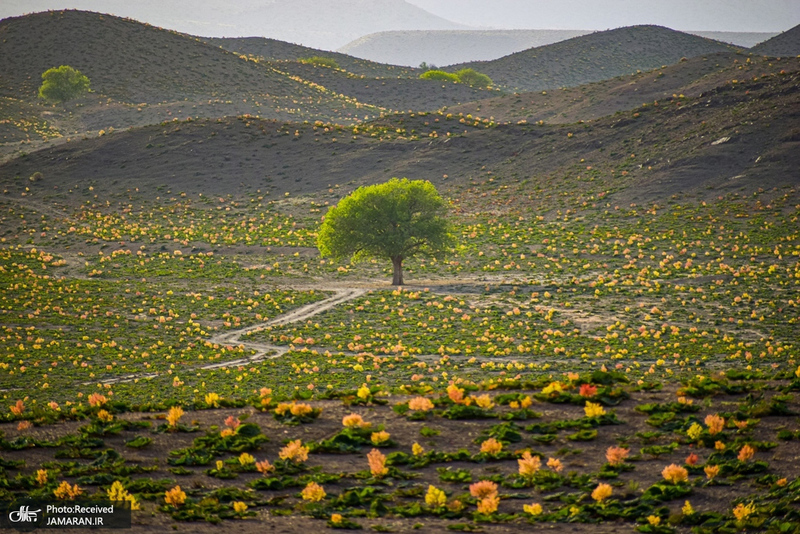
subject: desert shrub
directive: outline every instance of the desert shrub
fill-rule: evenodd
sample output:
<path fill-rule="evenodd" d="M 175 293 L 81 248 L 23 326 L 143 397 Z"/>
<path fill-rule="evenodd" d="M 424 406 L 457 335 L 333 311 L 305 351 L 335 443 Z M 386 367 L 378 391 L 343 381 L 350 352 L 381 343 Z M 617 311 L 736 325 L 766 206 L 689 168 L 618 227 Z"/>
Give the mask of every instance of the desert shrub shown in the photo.
<path fill-rule="evenodd" d="M 302 63 L 315 65 L 338 69 L 340 68 L 338 63 L 335 59 L 327 57 L 317 56 L 312 57 L 298 60 Z"/>
<path fill-rule="evenodd" d="M 84 93 L 89 92 L 90 80 L 79 71 L 69 66 L 63 65 L 49 69 L 42 74 L 42 78 L 43 82 L 39 89 L 39 97 L 48 100 L 59 102 L 64 102 L 77 97 Z"/>
<path fill-rule="evenodd" d="M 443 81 L 456 82 L 456 83 L 460 81 L 457 75 L 443 71 L 439 70 L 429 70 L 420 75 L 420 78 L 423 79 Z"/>
<path fill-rule="evenodd" d="M 492 81 L 490 77 L 484 74 L 478 72 L 473 69 L 467 68 L 469 69 L 462 69 L 455 74 L 460 82 L 475 87 L 486 88 L 492 85 Z"/>

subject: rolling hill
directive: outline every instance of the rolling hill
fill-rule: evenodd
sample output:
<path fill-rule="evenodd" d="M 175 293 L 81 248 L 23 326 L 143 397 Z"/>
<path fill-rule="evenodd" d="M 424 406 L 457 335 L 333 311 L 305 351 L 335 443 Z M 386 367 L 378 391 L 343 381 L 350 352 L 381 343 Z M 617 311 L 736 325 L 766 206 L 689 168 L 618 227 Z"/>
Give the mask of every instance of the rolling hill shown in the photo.
<path fill-rule="evenodd" d="M 250 55 L 270 62 L 293 61 L 315 57 L 323 57 L 335 60 L 342 69 L 352 73 L 369 77 L 381 78 L 404 77 L 416 77 L 420 74 L 417 69 L 365 60 L 350 55 L 311 48 L 273 39 L 258 37 L 244 37 L 240 38 L 205 38 L 204 40 L 211 44 L 240 55 Z"/>
<path fill-rule="evenodd" d="M 518 91 L 538 91 L 562 87 L 570 87 L 676 63 L 681 59 L 717 52 L 740 50 L 737 47 L 657 26 L 633 26 L 581 36 L 557 43 L 520 52 L 493 61 L 464 63 L 450 66 L 447 70 L 454 71 L 464 68 L 473 68 L 490 76 L 497 85 Z"/>
<path fill-rule="evenodd" d="M 757 54 L 777 57 L 778 56 L 800 55 L 800 25 L 799 25 L 751 48 L 752 52 Z"/>
<path fill-rule="evenodd" d="M 723 52 L 704 56 L 700 56 L 668 66 L 637 74 L 622 76 L 585 85 L 552 91 L 523 93 L 500 96 L 448 108 L 448 112 L 490 116 L 498 121 L 515 122 L 519 121 L 557 123 L 573 123 L 582 120 L 590 120 L 634 108 L 646 103 L 673 99 L 678 95 L 693 98 L 713 89 L 744 77 L 759 77 L 769 74 L 776 74 L 785 69 L 796 70 L 796 62 L 790 59 L 778 61 L 760 58 L 743 58 L 741 54 Z"/>
<path fill-rule="evenodd" d="M 556 125 L 500 124 L 447 114 L 397 114 L 353 127 L 276 122 L 247 118 L 185 122 L 139 128 L 41 150 L 0 166 L 2 185 L 13 198 L 31 183 L 21 179 L 39 170 L 46 176 L 59 176 L 56 182 L 45 180 L 40 187 L 67 184 L 83 189 L 91 185 L 99 195 L 135 188 L 153 193 L 163 185 L 166 190 L 239 195 L 261 192 L 274 195 L 316 193 L 338 184 L 376 183 L 395 175 L 428 179 L 459 198 L 469 180 L 491 178 L 495 187 L 518 192 L 507 199 L 509 203 L 544 202 L 537 206 L 545 211 L 555 207 L 541 195 L 527 196 L 531 191 L 568 185 L 589 165 L 597 179 L 591 186 L 609 192 L 608 202 L 658 202 L 672 195 L 691 193 L 715 197 L 727 192 L 799 183 L 796 169 L 800 161 L 800 70 L 795 59 L 786 61 L 784 74 L 773 73 L 720 84 L 695 98 L 675 98 L 579 124 Z"/>

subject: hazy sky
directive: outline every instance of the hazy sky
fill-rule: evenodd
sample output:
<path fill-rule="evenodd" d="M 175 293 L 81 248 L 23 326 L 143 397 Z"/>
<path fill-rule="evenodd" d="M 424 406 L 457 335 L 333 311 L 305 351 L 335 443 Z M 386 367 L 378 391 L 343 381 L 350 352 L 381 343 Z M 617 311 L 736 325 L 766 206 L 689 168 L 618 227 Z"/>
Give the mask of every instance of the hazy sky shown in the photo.
<path fill-rule="evenodd" d="M 405 0 L 410 3 L 453 21 L 474 26 L 527 29 L 577 29 L 602 30 L 636 24 L 656 24 L 679 30 L 692 30 L 752 32 L 780 32 L 800 24 L 800 0 Z"/>

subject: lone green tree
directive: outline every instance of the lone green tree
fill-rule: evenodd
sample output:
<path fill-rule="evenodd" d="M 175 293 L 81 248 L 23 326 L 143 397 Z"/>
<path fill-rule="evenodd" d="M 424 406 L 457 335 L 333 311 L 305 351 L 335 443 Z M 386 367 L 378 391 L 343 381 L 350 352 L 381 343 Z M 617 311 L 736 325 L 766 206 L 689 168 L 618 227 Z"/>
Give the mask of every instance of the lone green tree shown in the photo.
<path fill-rule="evenodd" d="M 350 257 L 355 261 L 369 257 L 391 259 L 393 267 L 393 285 L 404 284 L 402 264 L 404 259 L 417 255 L 436 257 L 444 253 L 453 242 L 449 222 L 446 217 L 447 205 L 430 181 L 393 178 L 386 183 L 361 187 L 329 209 L 318 234 L 317 245 L 322 255 L 340 259 Z"/>
<path fill-rule="evenodd" d="M 64 102 L 77 97 L 89 91 L 90 82 L 88 78 L 79 71 L 70 66 L 63 65 L 49 69 L 42 74 L 42 78 L 43 82 L 39 89 L 39 97 L 48 100 L 58 102 Z"/>

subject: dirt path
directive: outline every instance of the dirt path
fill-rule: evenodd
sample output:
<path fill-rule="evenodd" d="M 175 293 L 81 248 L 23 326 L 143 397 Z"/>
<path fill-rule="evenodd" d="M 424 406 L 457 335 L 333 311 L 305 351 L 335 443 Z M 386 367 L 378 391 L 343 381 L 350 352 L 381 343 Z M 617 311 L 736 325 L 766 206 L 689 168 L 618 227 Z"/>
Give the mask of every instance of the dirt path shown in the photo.
<path fill-rule="evenodd" d="M 283 325 L 305 320 L 336 306 L 365 294 L 368 289 L 351 287 L 345 288 L 315 287 L 314 290 L 327 291 L 333 291 L 334 295 L 326 299 L 306 305 L 262 323 L 215 335 L 209 341 L 215 344 L 227 346 L 239 346 L 256 351 L 253 355 L 243 358 L 189 368 L 185 371 L 210 370 L 235 366 L 248 365 L 263 359 L 279 358 L 289 351 L 289 347 L 269 344 L 243 341 L 239 338 L 250 332 L 259 330 L 272 325 Z M 99 381 L 103 384 L 115 384 L 156 377 L 159 373 L 140 373 Z"/>

